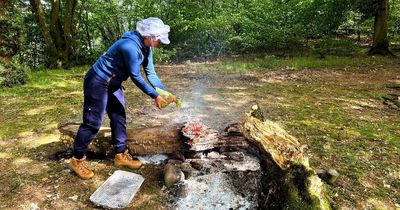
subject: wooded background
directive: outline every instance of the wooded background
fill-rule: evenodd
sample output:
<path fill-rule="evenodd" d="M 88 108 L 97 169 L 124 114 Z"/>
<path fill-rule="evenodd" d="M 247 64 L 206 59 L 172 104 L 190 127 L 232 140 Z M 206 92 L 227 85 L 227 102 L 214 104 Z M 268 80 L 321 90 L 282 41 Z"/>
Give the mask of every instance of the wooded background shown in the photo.
<path fill-rule="evenodd" d="M 287 55 L 294 51 L 300 51 L 317 55 L 323 58 L 327 55 L 332 54 L 348 56 L 358 52 L 361 47 L 368 47 L 370 54 L 392 55 L 389 46 L 396 51 L 400 38 L 400 8 L 397 0 L 227 0 L 203 0 L 199 1 L 181 0 L 87 0 L 83 1 L 73 0 L 0 0 L 0 8 L 0 83 L 2 87 L 25 82 L 24 73 L 26 69 L 67 68 L 78 65 L 89 65 L 126 31 L 135 29 L 137 21 L 149 17 L 158 17 L 171 27 L 170 37 L 171 43 L 156 51 L 157 62 L 178 62 L 188 60 L 208 59 L 230 55 L 239 55 L 275 53 L 279 55 Z"/>

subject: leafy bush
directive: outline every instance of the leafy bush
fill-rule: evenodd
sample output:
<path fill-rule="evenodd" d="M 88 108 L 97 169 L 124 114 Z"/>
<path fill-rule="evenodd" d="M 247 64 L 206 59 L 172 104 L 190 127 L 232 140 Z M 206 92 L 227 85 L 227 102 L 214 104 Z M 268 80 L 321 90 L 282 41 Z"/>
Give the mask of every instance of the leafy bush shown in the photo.
<path fill-rule="evenodd" d="M 176 50 L 174 49 L 170 50 L 163 48 L 153 49 L 153 62 L 156 63 L 170 63 L 172 58 L 176 55 Z"/>
<path fill-rule="evenodd" d="M 341 39 L 325 38 L 327 39 L 322 39 L 316 42 L 312 49 L 312 53 L 320 55 L 320 58 L 325 58 L 326 55 L 352 55 L 357 52 L 358 48 L 356 44 L 349 40 Z"/>
<path fill-rule="evenodd" d="M 0 87 L 11 87 L 18 84 L 25 84 L 27 80 L 27 74 L 28 70 L 26 66 L 22 65 L 15 61 L 9 61 L 4 59 L 0 59 Z"/>

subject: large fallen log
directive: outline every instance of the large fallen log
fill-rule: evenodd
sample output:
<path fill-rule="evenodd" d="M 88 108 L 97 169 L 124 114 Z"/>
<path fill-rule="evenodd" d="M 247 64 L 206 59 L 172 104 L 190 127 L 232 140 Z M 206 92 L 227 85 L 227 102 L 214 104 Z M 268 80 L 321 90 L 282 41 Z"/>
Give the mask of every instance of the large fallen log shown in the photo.
<path fill-rule="evenodd" d="M 214 149 L 215 148 L 227 147 L 242 148 L 248 148 L 248 143 L 241 132 L 239 124 L 232 124 L 227 127 L 224 132 L 220 133 L 217 131 L 207 126 L 200 122 L 196 121 L 192 121 L 190 122 L 186 122 L 181 130 L 182 131 L 183 141 L 185 145 L 185 148 L 191 151 L 196 151 L 196 152 Z"/>
<path fill-rule="evenodd" d="M 127 146 L 132 153 L 137 155 L 161 153 L 170 153 L 182 149 L 182 144 L 179 140 L 179 131 L 182 125 L 178 124 L 170 124 L 172 125 L 150 127 L 146 128 L 131 128 L 127 129 L 127 138 L 126 140 Z M 111 143 L 111 129 L 109 128 L 102 127 L 87 149 L 96 153 L 110 155 L 114 153 Z M 72 147 L 74 139 L 79 128 L 79 124 L 67 123 L 67 124 L 59 126 L 60 136 L 60 140 L 69 147 Z"/>
<path fill-rule="evenodd" d="M 182 150 L 201 151 L 224 147 L 247 148 L 249 145 L 241 133 L 236 132 L 238 125 L 233 124 L 227 127 L 225 132 L 219 133 L 210 129 L 205 130 L 211 132 L 206 132 L 197 139 L 195 144 L 189 144 L 184 141 L 181 130 L 184 126 L 184 124 L 170 124 L 172 125 L 167 125 L 142 128 L 127 128 L 127 136 L 126 143 L 131 153 L 138 155 L 164 153 L 171 153 Z M 111 129 L 102 127 L 94 139 L 89 146 L 88 150 L 95 153 L 104 154 L 108 156 L 113 154 L 113 149 L 111 145 Z M 69 147 L 72 147 L 75 136 L 80 124 L 68 123 L 63 125 L 59 126 L 60 136 L 60 140 Z"/>
<path fill-rule="evenodd" d="M 289 134 L 277 124 L 268 120 L 264 120 L 264 117 L 259 115 L 260 111 L 258 106 L 253 106 L 251 113 L 247 114 L 241 125 L 241 129 L 247 140 L 254 144 L 259 148 L 262 155 L 263 167 L 267 168 L 263 183 L 263 201 L 260 209 L 330 209 L 330 206 L 325 197 L 323 184 L 313 169 L 309 167 L 308 158 L 304 156 L 301 150 L 301 146 L 297 139 Z"/>

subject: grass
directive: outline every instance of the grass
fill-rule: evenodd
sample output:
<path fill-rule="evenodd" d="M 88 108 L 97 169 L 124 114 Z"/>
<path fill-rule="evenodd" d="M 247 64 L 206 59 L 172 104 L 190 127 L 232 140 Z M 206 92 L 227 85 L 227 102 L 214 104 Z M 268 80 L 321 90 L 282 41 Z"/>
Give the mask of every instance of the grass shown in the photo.
<path fill-rule="evenodd" d="M 232 103 L 239 100 L 245 104 L 245 98 L 235 94 L 244 90 L 246 97 L 256 100 L 265 111 L 267 118 L 278 122 L 301 142 L 309 146 L 308 153 L 313 168 L 334 168 L 341 174 L 336 185 L 328 185 L 329 195 L 337 208 L 346 207 L 362 209 L 373 206 L 378 209 L 382 208 L 382 202 L 389 209 L 400 203 L 400 173 L 399 169 L 400 139 L 400 121 L 399 112 L 384 106 L 382 98 L 391 92 L 385 85 L 398 79 L 398 60 L 384 57 L 345 57 L 329 56 L 323 60 L 312 57 L 281 58 L 269 56 L 262 58 L 246 59 L 230 58 L 214 64 L 189 64 L 171 72 L 163 78 L 183 90 L 192 89 L 197 79 L 204 75 L 209 75 L 209 85 L 218 85 L 219 90 L 208 94 L 228 94 Z M 66 170 L 66 164 L 59 161 L 51 161 L 45 156 L 62 149 L 56 140 L 58 123 L 81 122 L 82 92 L 82 78 L 88 67 L 80 67 L 69 70 L 50 70 L 30 73 L 30 80 L 26 85 L 0 89 L 0 169 L 4 172 L 0 184 L 3 188 L 0 192 L 0 209 L 14 206 L 21 201 L 43 203 L 45 208 L 54 208 L 58 205 L 71 205 L 80 209 L 91 208 L 86 199 L 95 188 L 94 183 L 81 181 Z M 135 209 L 155 209 L 169 202 L 160 191 L 162 174 L 161 169 L 148 168 L 144 173 L 150 177 L 139 197 Z M 129 106 L 144 105 L 143 94 L 133 87 L 129 87 L 126 93 Z M 111 171 L 115 170 L 109 160 L 99 160 L 97 173 L 98 177 L 107 177 Z M 244 82 L 234 77 L 228 77 L 230 81 L 223 80 L 227 74 L 254 74 L 257 79 L 253 82 Z M 10 168 L 10 161 L 18 157 L 31 160 L 30 162 L 12 163 Z M 50 193 L 59 193 L 61 198 L 57 201 L 45 196 Z M 227 81 L 239 86 L 244 85 L 243 89 L 228 89 Z M 194 77 L 187 78 L 186 69 L 193 70 Z M 78 202 L 74 202 L 67 197 L 79 195 Z M 35 191 L 43 193 L 42 200 L 36 198 Z M 20 195 L 28 192 L 28 197 Z M 260 79 L 271 79 L 265 82 Z"/>
<path fill-rule="evenodd" d="M 400 204 L 399 172 L 400 162 L 400 121 L 399 112 L 383 105 L 383 98 L 394 91 L 387 88 L 388 84 L 399 83 L 398 76 L 399 72 L 398 68 L 399 60 L 388 57 L 353 56 L 349 57 L 329 56 L 324 59 L 313 57 L 299 57 L 283 58 L 271 56 L 246 59 L 240 58 L 229 58 L 217 63 L 205 64 L 201 66 L 187 65 L 206 73 L 215 74 L 223 73 L 228 74 L 248 74 L 267 79 L 266 83 L 249 84 L 246 91 L 263 107 L 268 118 L 281 123 L 288 131 L 299 139 L 301 143 L 308 145 L 311 164 L 314 168 L 333 168 L 339 171 L 341 177 L 336 185 L 328 187 L 335 208 L 343 208 L 347 207 L 361 209 L 372 207 L 378 209 L 391 209 Z M 382 208 L 382 203 L 388 204 Z"/>
<path fill-rule="evenodd" d="M 52 132 L 59 122 L 69 122 L 71 117 L 75 120 L 80 119 L 76 116 L 80 112 L 82 101 L 82 78 L 87 68 L 83 67 L 75 68 L 66 72 L 65 70 L 51 70 L 31 73 L 29 81 L 26 85 L 0 89 L 0 98 L 2 101 L 1 111 L 3 116 L 0 120 L 0 139 L 11 138 L 15 138 L 28 135 L 33 131 L 38 130 L 42 132 Z"/>
<path fill-rule="evenodd" d="M 245 73 L 251 71 L 261 71 L 277 69 L 295 70 L 304 69 L 315 69 L 338 68 L 350 68 L 367 66 L 378 66 L 385 65 L 393 63 L 393 59 L 385 57 L 380 56 L 372 57 L 368 56 L 352 57 L 327 56 L 324 60 L 316 57 L 301 57 L 281 58 L 273 56 L 266 56 L 263 58 L 257 58 L 246 60 L 233 58 L 225 60 L 218 64 L 216 68 L 224 72 L 229 73 Z"/>
<path fill-rule="evenodd" d="M 327 75 L 321 75 L 320 79 L 307 84 L 302 81 L 292 81 L 265 85 L 261 90 L 255 91 L 255 99 L 267 95 L 278 95 L 285 99 L 276 104 L 273 99 L 267 100 L 260 106 L 268 107 L 270 116 L 278 120 L 295 136 L 299 138 L 301 142 L 310 146 L 311 162 L 313 167 L 320 168 L 336 168 L 343 178 L 337 186 L 329 186 L 332 195 L 338 194 L 340 199 L 335 199 L 335 206 L 350 205 L 361 205 L 360 198 L 369 197 L 385 200 L 389 198 L 394 202 L 398 202 L 399 190 L 396 184 L 399 176 L 400 120 L 398 112 L 387 108 L 380 108 L 382 91 L 385 83 L 372 85 L 360 83 L 354 88 L 351 80 L 363 82 L 362 78 L 357 78 L 361 74 L 350 71 L 347 78 L 343 75 L 341 79 L 331 78 Z M 364 177 L 368 177 L 376 188 L 369 187 L 362 182 Z M 383 187 L 384 183 L 396 183 L 389 188 Z M 351 193 L 355 198 L 348 197 Z M 312 91 L 319 88 L 319 91 Z M 359 206 L 355 208 L 364 208 Z"/>

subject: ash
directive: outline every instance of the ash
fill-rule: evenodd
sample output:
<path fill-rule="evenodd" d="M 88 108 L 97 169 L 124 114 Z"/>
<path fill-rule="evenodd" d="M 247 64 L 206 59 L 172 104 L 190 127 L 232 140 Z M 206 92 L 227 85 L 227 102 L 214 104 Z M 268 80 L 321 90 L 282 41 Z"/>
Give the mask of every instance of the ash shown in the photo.
<path fill-rule="evenodd" d="M 200 158 L 188 159 L 181 163 L 171 160 L 168 164 L 173 164 L 183 172 L 185 176 L 183 180 L 176 184 L 171 192 L 173 195 L 174 202 L 170 209 L 183 210 L 191 209 L 198 210 L 233 209 L 257 209 L 259 200 L 259 192 L 261 192 L 261 180 L 262 174 L 259 159 L 243 152 L 226 152 L 222 154 L 214 151 L 207 154 L 196 155 Z"/>
<path fill-rule="evenodd" d="M 166 154 L 153 154 L 149 155 L 145 155 L 137 156 L 135 157 L 142 162 L 144 164 L 155 164 L 157 165 L 162 164 L 168 159 L 168 155 Z"/>

